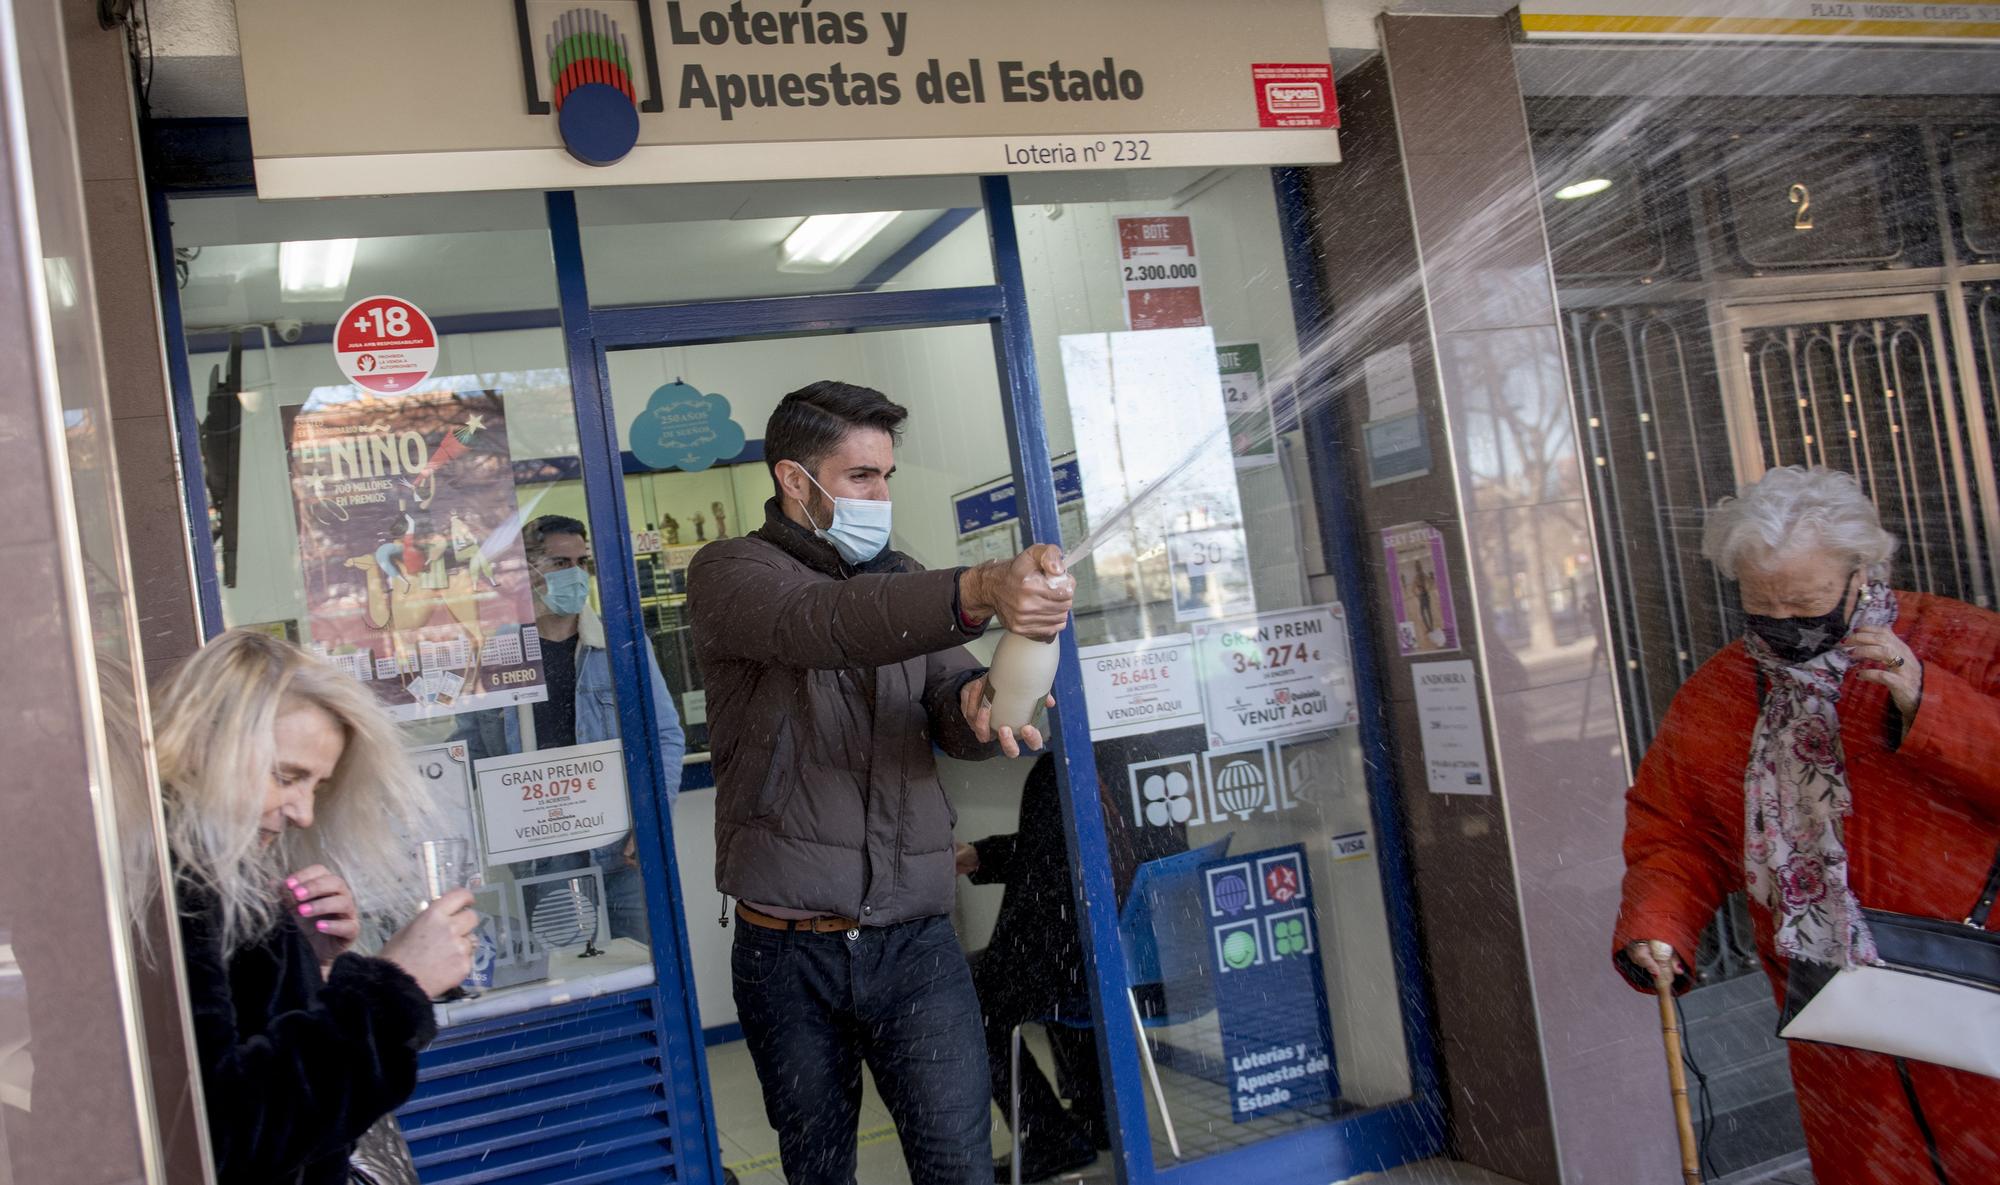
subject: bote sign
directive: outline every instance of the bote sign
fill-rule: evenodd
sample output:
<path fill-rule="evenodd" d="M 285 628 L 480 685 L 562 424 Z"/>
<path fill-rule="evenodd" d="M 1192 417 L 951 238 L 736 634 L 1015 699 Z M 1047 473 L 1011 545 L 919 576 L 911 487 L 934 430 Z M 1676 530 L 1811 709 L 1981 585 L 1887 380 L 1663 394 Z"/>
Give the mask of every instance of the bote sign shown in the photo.
<path fill-rule="evenodd" d="M 353 0 L 335 7 L 282 0 L 237 0 L 260 195 L 270 197 L 763 179 L 1334 162 L 1338 156 L 1323 10 L 1311 0 L 1221 6 L 1209 0 L 1014 0 L 1001 4 L 906 0 L 895 7 L 852 7 L 828 0 L 432 0 Z M 438 45 L 469 69 L 438 70 Z M 326 62 L 341 62 L 339 85 L 326 85 Z M 380 96 L 395 95 L 395 118 L 384 118 Z"/>

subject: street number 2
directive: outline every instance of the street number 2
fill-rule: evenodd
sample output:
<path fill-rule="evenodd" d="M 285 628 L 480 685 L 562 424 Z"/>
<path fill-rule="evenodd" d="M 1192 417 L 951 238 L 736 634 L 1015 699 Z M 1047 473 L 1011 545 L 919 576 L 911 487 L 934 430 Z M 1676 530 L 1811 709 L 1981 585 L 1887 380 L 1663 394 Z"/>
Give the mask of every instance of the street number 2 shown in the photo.
<path fill-rule="evenodd" d="M 1795 183 L 1789 189 L 1789 202 L 1796 207 L 1793 224 L 1794 230 L 1803 231 L 1813 229 L 1814 225 L 1811 213 L 1811 198 L 1808 186 L 1802 183 Z"/>

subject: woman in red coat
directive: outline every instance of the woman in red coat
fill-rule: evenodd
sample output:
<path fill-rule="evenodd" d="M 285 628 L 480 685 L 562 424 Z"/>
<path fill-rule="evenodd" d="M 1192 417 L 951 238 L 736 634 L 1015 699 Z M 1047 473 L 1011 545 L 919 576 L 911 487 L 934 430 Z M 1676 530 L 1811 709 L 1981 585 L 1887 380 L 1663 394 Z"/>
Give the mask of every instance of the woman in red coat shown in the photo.
<path fill-rule="evenodd" d="M 1789 966 L 1802 959 L 1838 968 L 1875 962 L 1873 938 L 1859 907 L 1962 921 L 1977 903 L 2000 846 L 2000 616 L 1943 597 L 1889 590 L 1879 579 L 1896 545 L 1853 478 L 1832 470 L 1775 469 L 1710 514 L 1704 552 L 1739 588 L 1747 633 L 1700 668 L 1678 692 L 1628 794 L 1623 899 L 1614 942 L 1614 962 L 1636 987 L 1651 991 L 1657 942 L 1671 947 L 1677 990 L 1692 986 L 1685 960 L 1728 893 L 1746 888 L 1760 956 L 1781 1005 Z M 1818 1185 L 1989 1185 L 2000 1180 L 2000 1080 L 1926 1063 L 1909 1061 L 1909 1091 L 1889 1055 L 1794 1041 L 1789 1059 Z M 2000 908 L 1985 923 L 2000 929 Z"/>

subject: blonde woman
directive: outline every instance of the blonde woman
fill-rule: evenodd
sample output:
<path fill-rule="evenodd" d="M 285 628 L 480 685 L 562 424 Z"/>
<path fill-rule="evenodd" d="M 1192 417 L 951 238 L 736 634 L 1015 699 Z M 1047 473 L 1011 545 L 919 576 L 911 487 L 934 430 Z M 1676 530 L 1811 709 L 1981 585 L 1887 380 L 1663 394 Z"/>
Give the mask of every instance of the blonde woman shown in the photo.
<path fill-rule="evenodd" d="M 435 1034 L 430 1000 L 460 982 L 470 970 L 476 914 L 462 888 L 430 905 L 371 957 L 355 952 L 362 909 L 394 908 L 415 894 L 413 862 L 398 834 L 421 834 L 423 799 L 390 721 L 362 685 L 287 643 L 251 631 L 231 631 L 214 640 L 179 670 L 159 698 L 154 720 L 193 1019 L 220 1185 L 345 1185 L 354 1142 L 413 1091 L 419 1052 Z"/>

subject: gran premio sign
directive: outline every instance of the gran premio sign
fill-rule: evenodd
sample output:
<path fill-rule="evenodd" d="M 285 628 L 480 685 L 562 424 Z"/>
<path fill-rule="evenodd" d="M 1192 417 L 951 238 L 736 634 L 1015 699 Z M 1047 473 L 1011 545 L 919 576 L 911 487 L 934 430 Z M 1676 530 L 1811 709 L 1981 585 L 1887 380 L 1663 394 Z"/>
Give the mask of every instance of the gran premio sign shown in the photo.
<path fill-rule="evenodd" d="M 426 0 L 351 0 L 335 7 L 284 0 L 238 0 L 238 17 L 260 194 L 279 197 L 701 181 L 1331 162 L 1338 159 L 1336 106 L 1320 5 L 1312 0 L 1255 0 L 1222 6 L 1209 0 L 907 0 L 901 8 L 850 8 L 820 0 Z"/>

